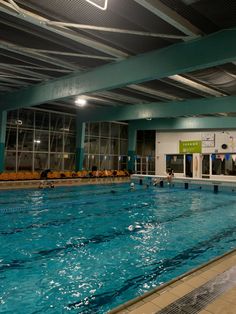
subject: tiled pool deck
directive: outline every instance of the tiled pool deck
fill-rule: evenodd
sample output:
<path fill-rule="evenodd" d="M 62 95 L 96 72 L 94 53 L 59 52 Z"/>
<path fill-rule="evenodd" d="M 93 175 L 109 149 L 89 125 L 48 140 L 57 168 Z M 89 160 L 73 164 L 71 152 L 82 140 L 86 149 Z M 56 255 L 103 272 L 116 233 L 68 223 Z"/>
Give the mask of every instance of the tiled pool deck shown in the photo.
<path fill-rule="evenodd" d="M 221 257 L 176 279 L 140 297 L 130 301 L 109 312 L 109 314 L 154 314 L 158 313 L 163 314 L 172 314 L 176 313 L 191 314 L 197 313 L 206 314 L 236 314 L 236 249 Z"/>

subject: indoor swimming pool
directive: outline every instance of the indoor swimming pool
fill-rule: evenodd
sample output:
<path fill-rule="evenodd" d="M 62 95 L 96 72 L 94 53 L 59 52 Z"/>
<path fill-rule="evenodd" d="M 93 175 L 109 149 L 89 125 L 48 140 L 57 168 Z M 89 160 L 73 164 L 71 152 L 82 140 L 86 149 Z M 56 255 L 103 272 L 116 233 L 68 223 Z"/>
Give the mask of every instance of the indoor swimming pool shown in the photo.
<path fill-rule="evenodd" d="M 228 192 L 216 193 L 197 189 L 185 190 L 181 188 L 158 187 L 138 185 L 131 191 L 128 184 L 74 186 L 40 190 L 32 189 L 28 190 L 0 191 L 0 313 L 46 313 L 55 314 L 64 313 L 101 314 L 174 278 L 234 248 L 236 243 L 236 194 Z"/>

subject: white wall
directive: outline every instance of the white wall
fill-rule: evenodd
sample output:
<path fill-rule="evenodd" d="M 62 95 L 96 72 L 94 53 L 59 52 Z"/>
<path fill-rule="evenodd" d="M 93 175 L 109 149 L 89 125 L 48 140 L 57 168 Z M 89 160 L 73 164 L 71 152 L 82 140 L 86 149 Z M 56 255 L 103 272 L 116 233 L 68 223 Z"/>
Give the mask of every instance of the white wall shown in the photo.
<path fill-rule="evenodd" d="M 208 154 L 212 153 L 215 154 L 236 153 L 236 131 L 232 131 L 228 130 L 230 131 L 200 132 L 156 132 L 156 175 L 162 175 L 166 174 L 166 154 L 179 154 L 179 141 L 187 141 L 198 140 L 202 141 L 202 154 Z M 201 167 L 202 161 L 201 154 L 193 154 L 193 177 L 201 177 Z M 225 149 L 221 148 L 222 144 L 226 144 L 227 148 Z M 184 174 L 176 174 L 179 176 L 184 176 Z M 229 176 L 230 180 L 234 177 Z M 214 176 L 215 179 L 219 176 Z"/>

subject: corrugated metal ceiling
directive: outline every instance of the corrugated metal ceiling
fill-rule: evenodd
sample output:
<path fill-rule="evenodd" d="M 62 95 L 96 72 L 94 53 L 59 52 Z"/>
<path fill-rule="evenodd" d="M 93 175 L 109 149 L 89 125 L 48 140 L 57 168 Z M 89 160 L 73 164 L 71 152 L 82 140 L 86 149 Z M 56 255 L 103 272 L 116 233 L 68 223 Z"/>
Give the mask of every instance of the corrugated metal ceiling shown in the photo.
<path fill-rule="evenodd" d="M 15 9 L 10 6 L 9 2 L 5 0 L 6 5 L 0 4 L 0 27 L 1 31 L 0 52 L 0 63 L 4 65 L 1 71 L 0 92 L 18 89 L 31 84 L 36 84 L 47 79 L 59 77 L 71 72 L 79 70 L 81 71 L 97 67 L 110 62 L 115 62 L 116 56 L 112 56 L 108 48 L 114 48 L 118 55 L 130 56 L 165 47 L 180 41 L 182 39 L 172 39 L 107 32 L 95 30 L 85 30 L 75 28 L 63 29 L 63 34 L 58 34 L 57 30 L 62 31 L 62 28 L 54 26 L 53 32 L 45 28 L 43 24 L 32 23 L 33 19 L 45 18 L 51 21 L 66 22 L 137 31 L 175 35 L 185 35 L 176 28 L 133 0 L 109 0 L 108 10 L 104 11 L 99 10 L 84 0 L 40 0 L 18 0 L 14 2 L 30 13 L 32 20 L 27 21 L 19 15 L 14 14 Z M 182 100 L 191 98 L 211 97 L 219 92 L 228 95 L 236 95 L 236 65 L 232 63 L 221 66 L 194 72 L 183 75 L 188 81 L 165 78 L 137 85 L 138 88 L 128 87 L 107 92 L 98 93 L 95 101 L 95 95 L 91 95 L 91 106 L 118 105 L 132 104 L 145 102 L 160 101 L 168 101 L 172 98 Z M 161 0 L 161 2 L 197 27 L 202 32 L 206 34 L 228 27 L 236 26 L 236 0 Z M 62 102 L 66 108 L 74 111 L 73 99 L 66 103 Z M 86 37 L 91 41 L 88 45 L 80 41 L 80 36 Z M 104 44 L 105 49 L 98 49 L 96 43 Z M 24 75 L 19 76 L 21 69 L 24 69 Z M 198 83 L 197 87 L 190 81 Z M 209 88 L 209 93 L 204 87 Z"/>

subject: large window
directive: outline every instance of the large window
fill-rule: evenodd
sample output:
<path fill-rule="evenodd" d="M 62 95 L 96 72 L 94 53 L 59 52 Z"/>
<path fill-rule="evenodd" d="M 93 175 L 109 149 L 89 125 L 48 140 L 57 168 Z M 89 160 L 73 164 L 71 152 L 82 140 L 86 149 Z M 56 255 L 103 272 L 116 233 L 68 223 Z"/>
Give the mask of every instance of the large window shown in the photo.
<path fill-rule="evenodd" d="M 44 110 L 31 109 L 22 109 L 9 112 L 8 115 L 6 135 L 6 158 L 5 162 L 7 170 L 12 171 L 24 170 L 35 171 L 35 170 L 40 171 L 49 167 L 56 170 L 73 170 L 75 163 L 75 116 L 68 114 L 58 114 Z"/>
<path fill-rule="evenodd" d="M 155 140 L 156 132 L 153 130 L 143 131 L 139 130 L 137 133 L 137 154 L 135 162 L 136 166 L 136 169 L 137 173 L 144 174 L 155 174 Z"/>
<path fill-rule="evenodd" d="M 235 176 L 236 174 L 236 165 L 235 156 L 236 155 L 227 153 L 228 154 L 219 154 L 221 155 L 212 154 L 211 158 L 212 160 L 212 175 L 224 175 Z"/>
<path fill-rule="evenodd" d="M 85 145 L 84 149 L 85 153 L 84 160 L 84 167 L 90 171 L 94 165 L 98 169 L 127 169 L 127 157 L 128 139 L 127 141 L 128 133 L 128 128 L 127 124 L 118 123 L 112 122 L 99 122 L 94 123 L 88 123 L 86 127 Z"/>
<path fill-rule="evenodd" d="M 168 168 L 174 169 L 172 170 L 176 173 L 183 173 L 184 171 L 184 155 L 180 155 L 176 154 L 174 155 L 166 155 L 166 172 Z"/>
<path fill-rule="evenodd" d="M 40 171 L 46 168 L 50 168 L 56 170 L 74 170 L 75 166 L 76 136 L 76 120 L 74 115 L 62 113 L 56 113 L 45 110 L 39 110 L 35 108 L 21 109 L 9 112 L 8 115 L 6 135 L 6 161 L 5 159 L 6 170 L 13 171 L 24 170 L 35 171 Z M 97 122 L 95 123 L 86 123 L 84 154 L 84 168 L 91 170 L 94 165 L 99 169 L 127 169 L 128 128 L 126 123 L 106 122 Z"/>

